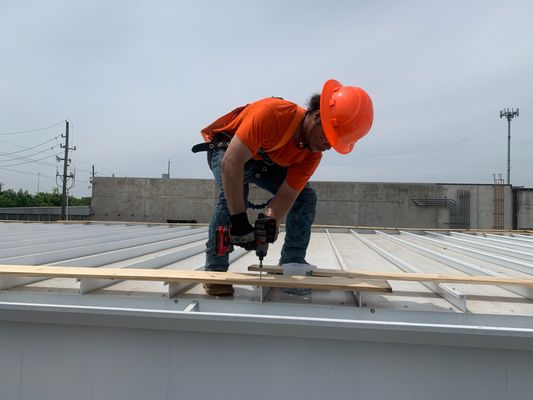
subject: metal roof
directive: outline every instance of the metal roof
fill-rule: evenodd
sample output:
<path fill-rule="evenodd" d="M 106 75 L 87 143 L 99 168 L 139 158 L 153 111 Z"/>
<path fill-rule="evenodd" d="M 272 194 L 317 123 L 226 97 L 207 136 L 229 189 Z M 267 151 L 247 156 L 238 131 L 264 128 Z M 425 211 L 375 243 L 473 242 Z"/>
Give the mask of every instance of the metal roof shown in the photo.
<path fill-rule="evenodd" d="M 161 282 L 120 281 L 96 279 L 47 279 L 0 276 L 0 310 L 19 309 L 33 310 L 54 307 L 89 308 L 98 314 L 112 309 L 127 312 L 134 310 L 155 313 L 177 313 L 184 318 L 194 314 L 198 317 L 213 319 L 225 318 L 260 319 L 284 318 L 310 326 L 323 320 L 336 325 L 374 323 L 382 326 L 422 324 L 430 331 L 456 329 L 465 330 L 486 328 L 487 333 L 496 329 L 501 335 L 517 335 L 516 329 L 522 330 L 519 336 L 533 338 L 533 287 L 500 286 L 389 281 L 393 293 L 358 293 L 314 290 L 309 296 L 294 296 L 275 288 L 269 291 L 257 287 L 237 286 L 235 296 L 230 298 L 215 298 L 205 295 L 201 285 L 167 285 Z M 364 271 L 414 272 L 519 277 L 531 277 L 533 269 L 533 237 L 530 233 L 502 232 L 417 231 L 366 229 L 353 229 L 345 227 L 315 227 L 312 233 L 307 261 L 322 268 Z M 36 223 L 2 222 L 0 226 L 0 264 L 95 267 L 197 269 L 203 269 L 207 227 L 202 225 L 135 224 L 115 223 Z M 245 272 L 249 265 L 257 264 L 255 253 L 238 250 L 232 253 L 230 271 Z M 265 259 L 265 264 L 277 264 L 283 240 L 283 231 Z"/>

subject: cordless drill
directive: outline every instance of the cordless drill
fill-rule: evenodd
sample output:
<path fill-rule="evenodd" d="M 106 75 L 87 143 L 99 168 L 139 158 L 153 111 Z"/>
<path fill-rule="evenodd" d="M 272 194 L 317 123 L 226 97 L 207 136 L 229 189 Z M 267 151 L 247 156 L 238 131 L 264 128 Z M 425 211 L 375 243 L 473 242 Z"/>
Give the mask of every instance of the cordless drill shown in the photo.
<path fill-rule="evenodd" d="M 278 231 L 277 226 L 275 219 L 268 217 L 261 213 L 259 214 L 254 226 L 256 241 L 256 254 L 259 258 L 260 274 L 260 279 L 262 279 L 262 275 L 263 259 L 267 254 L 268 248 L 268 244 L 274 242 L 277 238 Z"/>
<path fill-rule="evenodd" d="M 254 225 L 254 230 L 256 242 L 255 250 L 260 262 L 260 280 L 262 277 L 262 272 L 263 260 L 267 253 L 269 243 L 273 243 L 277 238 L 278 232 L 276 220 L 261 213 L 260 213 Z M 217 226 L 217 255 L 222 256 L 234 250 L 231 242 L 229 232 L 229 227 L 221 226 Z"/>

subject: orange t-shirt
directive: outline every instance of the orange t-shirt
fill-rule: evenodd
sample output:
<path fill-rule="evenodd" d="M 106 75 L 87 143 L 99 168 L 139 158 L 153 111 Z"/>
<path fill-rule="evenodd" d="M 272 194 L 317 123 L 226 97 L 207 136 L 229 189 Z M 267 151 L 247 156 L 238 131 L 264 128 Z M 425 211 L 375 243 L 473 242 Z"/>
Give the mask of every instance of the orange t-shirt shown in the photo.
<path fill-rule="evenodd" d="M 231 135 L 237 135 L 252 153 L 254 159 L 260 160 L 259 150 L 263 149 L 271 160 L 278 165 L 288 168 L 286 180 L 291 187 L 297 191 L 301 191 L 318 166 L 322 156 L 322 152 L 312 152 L 307 149 L 299 149 L 292 138 L 305 113 L 304 109 L 291 102 L 277 98 L 266 98 L 238 108 L 223 116 L 201 131 L 205 141 L 211 141 L 213 136 L 219 132 L 225 132 Z"/>

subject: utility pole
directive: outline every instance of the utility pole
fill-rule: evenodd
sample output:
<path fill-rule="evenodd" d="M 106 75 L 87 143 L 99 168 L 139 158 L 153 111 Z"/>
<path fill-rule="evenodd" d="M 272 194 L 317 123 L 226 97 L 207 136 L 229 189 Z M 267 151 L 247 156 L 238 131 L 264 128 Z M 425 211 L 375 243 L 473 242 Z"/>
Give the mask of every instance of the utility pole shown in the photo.
<path fill-rule="evenodd" d="M 508 124 L 508 137 L 507 160 L 507 184 L 510 184 L 511 157 L 511 153 L 510 149 L 511 145 L 511 123 L 512 119 L 519 116 L 519 110 L 517 107 L 516 111 L 512 108 L 510 111 L 508 108 L 500 111 L 500 118 L 506 117 Z"/>
<path fill-rule="evenodd" d="M 92 182 L 94 182 L 95 174 L 96 174 L 95 171 L 95 167 L 93 164 L 92 167 L 90 179 L 90 183 L 88 187 L 90 189 L 94 183 Z"/>
<path fill-rule="evenodd" d="M 67 194 L 67 170 L 69 162 L 68 156 L 69 144 L 69 122 L 65 121 L 66 125 L 65 140 L 64 150 L 64 155 L 62 188 L 62 196 L 61 219 L 65 220 L 66 216 Z"/>
<path fill-rule="evenodd" d="M 65 122 L 66 123 L 65 134 L 60 136 L 65 138 L 65 145 L 61 144 L 60 147 L 65 149 L 64 152 L 64 158 L 56 157 L 58 161 L 63 161 L 62 187 L 61 217 L 61 220 L 65 220 L 67 217 L 66 209 L 68 206 L 68 198 L 67 179 L 70 178 L 74 179 L 74 175 L 72 174 L 67 175 L 67 171 L 71 161 L 68 157 L 68 150 L 76 150 L 76 147 L 70 148 L 69 145 L 69 123 L 67 119 Z"/>
<path fill-rule="evenodd" d="M 170 177 L 170 160 L 169 158 L 167 167 L 167 171 L 166 175 L 164 172 L 162 175 L 162 179 L 169 179 Z"/>

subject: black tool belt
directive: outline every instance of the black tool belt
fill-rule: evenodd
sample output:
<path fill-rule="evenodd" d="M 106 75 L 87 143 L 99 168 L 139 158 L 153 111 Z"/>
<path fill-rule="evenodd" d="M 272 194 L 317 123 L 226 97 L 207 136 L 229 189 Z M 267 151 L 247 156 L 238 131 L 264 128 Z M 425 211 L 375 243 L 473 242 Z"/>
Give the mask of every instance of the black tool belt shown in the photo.
<path fill-rule="evenodd" d="M 224 132 L 219 132 L 214 136 L 212 141 L 198 144 L 194 145 L 191 149 L 193 153 L 196 153 L 204 151 L 212 151 L 216 149 L 225 149 L 229 146 L 232 136 Z"/>
<path fill-rule="evenodd" d="M 258 154 L 261 158 L 264 163 L 268 166 L 272 166 L 275 165 L 275 164 L 268 155 L 266 151 L 262 148 L 260 148 L 258 152 Z"/>

